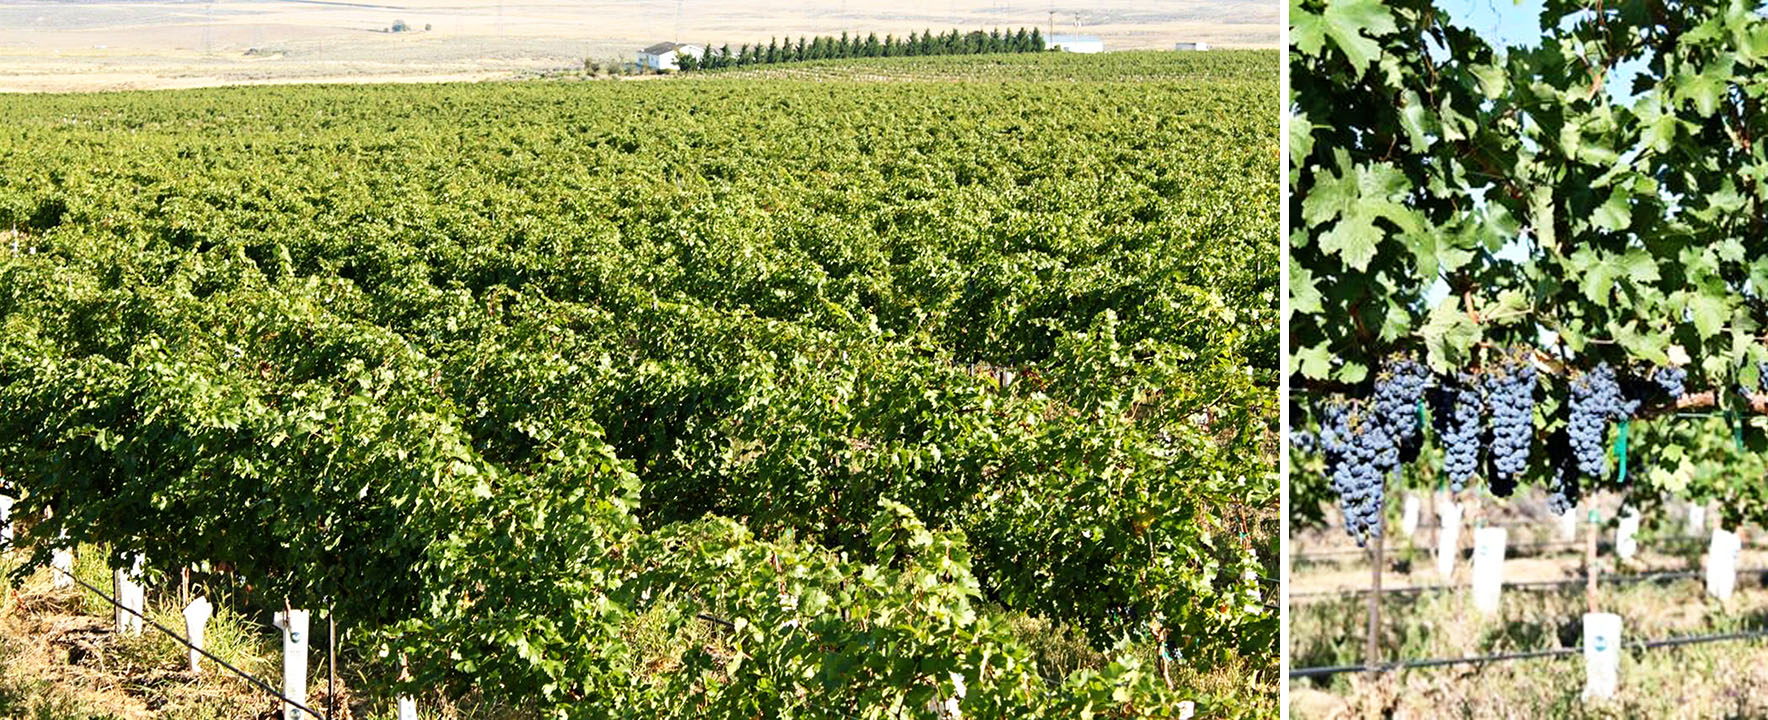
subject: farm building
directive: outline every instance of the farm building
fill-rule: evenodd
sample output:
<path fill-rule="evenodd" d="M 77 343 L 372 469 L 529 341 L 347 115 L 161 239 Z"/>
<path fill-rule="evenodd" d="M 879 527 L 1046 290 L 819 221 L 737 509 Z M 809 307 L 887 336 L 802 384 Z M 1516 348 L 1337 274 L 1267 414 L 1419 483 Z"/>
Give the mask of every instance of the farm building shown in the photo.
<path fill-rule="evenodd" d="M 698 45 L 661 42 L 643 49 L 637 54 L 637 63 L 644 68 L 654 70 L 673 70 L 678 69 L 677 57 L 682 54 L 689 55 L 697 59 L 703 57 L 704 48 Z"/>
<path fill-rule="evenodd" d="M 1206 51 L 1210 49 L 1209 43 L 1201 42 L 1180 42 L 1175 44 L 1175 50 L 1180 51 Z"/>
<path fill-rule="evenodd" d="M 1102 40 L 1096 36 L 1078 35 L 1052 35 L 1047 43 L 1047 47 L 1075 53 L 1098 53 L 1104 51 L 1104 45 Z"/>

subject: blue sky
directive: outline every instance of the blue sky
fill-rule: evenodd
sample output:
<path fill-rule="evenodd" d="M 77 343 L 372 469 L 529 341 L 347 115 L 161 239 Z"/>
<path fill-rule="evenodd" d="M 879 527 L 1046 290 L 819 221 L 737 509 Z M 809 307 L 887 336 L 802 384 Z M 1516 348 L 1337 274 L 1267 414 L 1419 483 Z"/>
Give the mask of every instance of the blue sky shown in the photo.
<path fill-rule="evenodd" d="M 1448 13 L 1456 24 L 1473 30 L 1495 46 L 1527 48 L 1538 47 L 1540 38 L 1539 17 L 1544 7 L 1544 0 L 1438 0 L 1438 6 Z M 1642 59 L 1618 64 L 1605 81 L 1609 92 L 1620 104 L 1629 104 L 1632 98 L 1630 89 L 1633 78 L 1645 68 L 1646 62 Z"/>
<path fill-rule="evenodd" d="M 1473 30 L 1495 45 L 1532 47 L 1539 44 L 1538 18 L 1544 6 L 1544 0 L 1442 0 L 1437 4 L 1451 15 L 1457 24 Z"/>

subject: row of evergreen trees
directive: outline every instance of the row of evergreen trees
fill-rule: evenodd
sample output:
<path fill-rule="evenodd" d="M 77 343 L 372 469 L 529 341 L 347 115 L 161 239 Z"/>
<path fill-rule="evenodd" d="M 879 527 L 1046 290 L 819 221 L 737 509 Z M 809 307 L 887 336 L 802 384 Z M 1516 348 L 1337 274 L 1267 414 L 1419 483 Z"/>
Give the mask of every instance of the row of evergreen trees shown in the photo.
<path fill-rule="evenodd" d="M 912 33 L 905 39 L 887 35 L 881 40 L 875 32 L 862 39 L 858 35 L 822 36 L 808 39 L 801 37 L 794 43 L 790 37 L 783 44 L 776 38 L 766 46 L 745 44 L 734 50 L 727 44 L 716 50 L 709 44 L 703 59 L 681 54 L 676 60 L 681 71 L 840 58 L 916 56 L 961 54 L 1039 52 L 1045 50 L 1045 40 L 1037 28 L 1021 28 L 1016 32 L 1003 32 L 997 29 L 992 32 L 974 31 L 964 33 L 956 29 L 940 34 L 930 32 Z"/>

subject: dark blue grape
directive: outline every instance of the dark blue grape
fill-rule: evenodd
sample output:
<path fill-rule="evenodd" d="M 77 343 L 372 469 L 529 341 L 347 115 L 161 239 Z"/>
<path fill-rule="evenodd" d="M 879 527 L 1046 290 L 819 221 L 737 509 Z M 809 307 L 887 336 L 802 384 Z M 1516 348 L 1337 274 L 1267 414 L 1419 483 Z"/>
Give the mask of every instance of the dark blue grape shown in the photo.
<path fill-rule="evenodd" d="M 1478 381 L 1472 375 L 1460 373 L 1440 383 L 1431 393 L 1432 421 L 1436 431 L 1437 441 L 1444 451 L 1444 472 L 1453 491 L 1459 492 L 1464 489 L 1467 482 L 1477 474 L 1480 461 L 1482 418 L 1485 408 Z"/>
<path fill-rule="evenodd" d="M 1362 546 L 1369 537 L 1378 537 L 1384 474 L 1377 466 L 1378 458 L 1393 450 L 1391 439 L 1384 426 L 1364 407 L 1344 401 L 1333 401 L 1323 408 L 1319 442 L 1325 453 L 1327 469 L 1345 521 L 1346 531 Z"/>
<path fill-rule="evenodd" d="M 1547 447 L 1554 480 L 1549 488 L 1548 502 L 1550 511 L 1555 515 L 1561 515 L 1576 507 L 1581 498 L 1579 482 L 1579 471 L 1576 455 L 1570 445 L 1569 432 L 1563 428 L 1548 440 Z"/>
<path fill-rule="evenodd" d="M 1409 358 L 1396 358 L 1385 363 L 1375 380 L 1373 401 L 1377 420 L 1383 424 L 1394 444 L 1394 451 L 1391 455 L 1383 453 L 1381 470 L 1389 473 L 1400 464 L 1415 459 L 1422 446 L 1419 406 L 1424 397 L 1430 378 L 1429 371 L 1421 364 Z"/>
<path fill-rule="evenodd" d="M 1687 376 L 1686 368 L 1674 367 L 1658 368 L 1652 371 L 1650 378 L 1660 390 L 1671 398 L 1679 398 L 1684 395 Z"/>
<path fill-rule="evenodd" d="M 1289 438 L 1291 447 L 1303 455 L 1313 455 L 1319 451 L 1319 442 L 1316 434 L 1307 430 L 1291 430 Z"/>
<path fill-rule="evenodd" d="M 1511 485 L 1526 470 L 1533 443 L 1533 413 L 1537 380 L 1536 370 L 1525 358 L 1514 355 L 1486 371 L 1483 381 L 1486 389 L 1490 436 L 1489 458 L 1495 490 L 1505 483 Z"/>
<path fill-rule="evenodd" d="M 1602 478 L 1607 472 L 1607 429 L 1610 423 L 1629 417 L 1637 410 L 1640 401 L 1624 399 L 1614 372 L 1606 363 L 1600 363 L 1598 367 L 1574 379 L 1571 383 L 1567 432 L 1570 446 L 1578 469 L 1582 474 L 1594 478 Z"/>

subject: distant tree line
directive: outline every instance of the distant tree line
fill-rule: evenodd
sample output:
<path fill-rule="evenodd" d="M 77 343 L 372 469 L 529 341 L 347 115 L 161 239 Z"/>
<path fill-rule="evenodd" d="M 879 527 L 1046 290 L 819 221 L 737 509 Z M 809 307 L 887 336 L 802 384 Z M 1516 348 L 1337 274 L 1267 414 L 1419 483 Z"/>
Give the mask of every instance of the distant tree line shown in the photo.
<path fill-rule="evenodd" d="M 863 38 L 843 32 L 841 36 L 799 37 L 795 42 L 789 37 L 783 44 L 775 37 L 767 46 L 744 44 L 734 50 L 728 43 L 717 49 L 708 43 L 703 58 L 680 54 L 676 60 L 681 71 L 842 58 L 918 56 L 966 54 L 1040 52 L 1045 50 L 1045 40 L 1037 28 L 1020 28 L 1017 32 L 996 30 L 963 32 L 956 29 L 936 35 L 929 30 L 902 38 L 888 34 L 881 39 L 875 32 Z"/>

